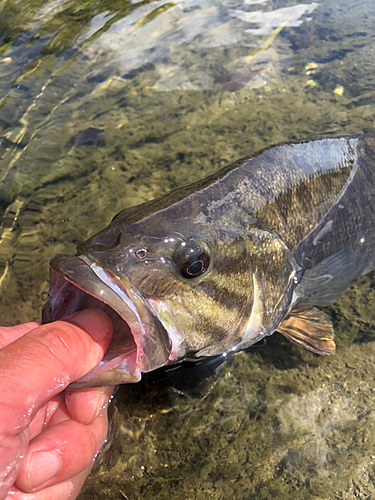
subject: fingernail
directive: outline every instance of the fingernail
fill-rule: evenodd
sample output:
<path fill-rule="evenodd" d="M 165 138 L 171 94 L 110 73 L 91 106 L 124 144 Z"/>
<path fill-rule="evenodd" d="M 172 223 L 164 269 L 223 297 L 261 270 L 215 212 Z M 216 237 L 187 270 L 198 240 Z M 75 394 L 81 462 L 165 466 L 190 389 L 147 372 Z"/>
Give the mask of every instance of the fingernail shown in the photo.
<path fill-rule="evenodd" d="M 61 457 L 53 452 L 48 452 L 40 451 L 34 453 L 30 460 L 28 469 L 29 473 L 28 475 L 29 485 L 30 489 L 34 489 L 43 484 L 54 477 L 61 468 L 62 464 Z"/>
<path fill-rule="evenodd" d="M 112 323 L 109 317 L 102 311 L 98 309 L 87 309 L 82 311 L 81 311 L 70 317 L 66 319 L 70 322 L 79 326 L 85 330 L 95 341 L 99 342 L 104 340 L 112 331 Z"/>

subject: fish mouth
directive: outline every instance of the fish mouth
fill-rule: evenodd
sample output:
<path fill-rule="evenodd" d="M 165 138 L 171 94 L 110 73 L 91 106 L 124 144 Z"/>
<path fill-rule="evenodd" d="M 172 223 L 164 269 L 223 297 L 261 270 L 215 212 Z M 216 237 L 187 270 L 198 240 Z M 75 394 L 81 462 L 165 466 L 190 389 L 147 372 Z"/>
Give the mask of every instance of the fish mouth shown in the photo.
<path fill-rule="evenodd" d="M 168 333 L 158 319 L 149 309 L 144 299 L 126 278 L 118 276 L 82 255 L 77 256 L 58 255 L 51 260 L 49 300 L 43 308 L 42 322 L 47 323 L 62 319 L 78 311 L 88 308 L 97 308 L 102 310 L 111 318 L 113 325 L 113 339 L 100 364 L 72 384 L 68 388 L 77 390 L 110 385 L 139 382 L 143 373 L 149 372 L 166 364 L 172 349 Z"/>

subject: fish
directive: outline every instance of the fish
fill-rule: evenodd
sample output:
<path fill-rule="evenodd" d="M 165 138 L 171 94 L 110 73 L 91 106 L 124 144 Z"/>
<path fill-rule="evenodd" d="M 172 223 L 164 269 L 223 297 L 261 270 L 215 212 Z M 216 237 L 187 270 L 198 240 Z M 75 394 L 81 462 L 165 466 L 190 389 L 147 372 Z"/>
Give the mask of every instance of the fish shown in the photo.
<path fill-rule="evenodd" d="M 246 72 L 235 72 L 228 74 L 220 76 L 214 80 L 214 83 L 222 84 L 222 91 L 235 92 L 245 87 L 248 82 L 253 79 L 254 76 L 258 74 L 261 70 L 250 70 Z"/>
<path fill-rule="evenodd" d="M 352 280 L 371 271 L 375 266 L 375 132 L 337 138 L 321 138 L 277 145 L 240 159 L 200 179 L 173 190 L 156 199 L 122 211 L 103 229 L 78 246 L 76 256 L 58 255 L 50 261 L 50 282 L 49 299 L 43 308 L 42 321 L 46 323 L 64 318 L 77 311 L 91 307 L 99 308 L 109 314 L 114 326 L 113 340 L 100 364 L 70 386 L 74 389 L 139 382 L 143 374 L 187 359 L 198 360 L 205 356 L 224 355 L 247 348 L 277 331 L 299 345 L 319 354 L 333 354 L 335 350 L 334 333 L 330 317 L 321 308 L 336 301 Z"/>
<path fill-rule="evenodd" d="M 73 147 L 83 145 L 94 145 L 92 144 L 103 142 L 104 138 L 106 134 L 105 130 L 103 130 L 91 127 L 89 127 L 80 131 L 70 138 L 69 145 Z"/>

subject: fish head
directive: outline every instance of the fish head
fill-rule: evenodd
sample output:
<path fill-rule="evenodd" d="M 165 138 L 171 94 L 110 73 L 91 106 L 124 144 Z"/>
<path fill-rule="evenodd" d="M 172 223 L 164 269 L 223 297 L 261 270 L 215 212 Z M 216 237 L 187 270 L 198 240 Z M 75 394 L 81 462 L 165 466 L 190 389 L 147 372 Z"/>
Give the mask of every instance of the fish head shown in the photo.
<path fill-rule="evenodd" d="M 111 318 L 114 326 L 113 340 L 101 363 L 70 387 L 78 389 L 139 381 L 142 374 L 183 359 L 224 353 L 249 345 L 268 333 L 263 323 L 270 323 L 267 299 L 260 291 L 265 273 L 259 274 L 259 263 L 253 259 L 259 248 L 270 247 L 254 237 L 229 228 L 214 232 L 203 225 L 193 225 L 172 211 L 161 215 L 157 213 L 137 221 L 129 220 L 129 214 L 117 216 L 109 226 L 79 246 L 76 256 L 57 255 L 51 262 L 51 278 L 50 299 L 43 311 L 43 322 L 58 320 L 87 307 L 96 307 L 105 311 Z M 290 266 L 286 266 L 287 282 L 290 277 Z"/>

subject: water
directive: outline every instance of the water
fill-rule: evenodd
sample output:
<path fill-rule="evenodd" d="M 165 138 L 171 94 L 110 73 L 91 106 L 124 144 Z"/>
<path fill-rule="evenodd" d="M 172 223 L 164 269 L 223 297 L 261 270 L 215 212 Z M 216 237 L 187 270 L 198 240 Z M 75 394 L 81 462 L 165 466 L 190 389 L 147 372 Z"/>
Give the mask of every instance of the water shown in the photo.
<path fill-rule="evenodd" d="M 174 187 L 201 176 L 237 158 L 278 142 L 322 135 L 334 136 L 374 130 L 375 66 L 375 12 L 372 1 L 334 0 L 301 3 L 291 0 L 174 1 L 10 1 L 0 1 L 0 280 L 2 325 L 39 318 L 48 290 L 48 260 L 57 253 L 73 253 L 75 245 L 105 225 L 117 211 L 153 198 Z M 111 408 L 112 421 L 108 444 L 81 494 L 80 500 L 99 499 L 294 499 L 369 499 L 375 497 L 375 369 L 374 364 L 375 276 L 371 274 L 352 284 L 339 302 L 327 309 L 335 325 L 337 353 L 334 357 L 317 357 L 275 335 L 265 344 L 235 355 L 218 370 L 221 361 L 151 375 L 137 385 L 121 387 Z"/>

